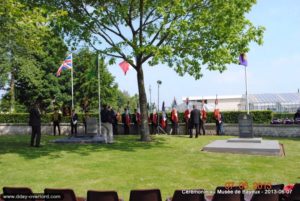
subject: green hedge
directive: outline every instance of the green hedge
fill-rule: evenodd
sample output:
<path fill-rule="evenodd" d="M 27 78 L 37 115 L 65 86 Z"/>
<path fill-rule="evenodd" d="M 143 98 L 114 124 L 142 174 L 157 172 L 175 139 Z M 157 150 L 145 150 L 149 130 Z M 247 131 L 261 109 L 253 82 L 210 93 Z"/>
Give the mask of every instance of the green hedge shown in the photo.
<path fill-rule="evenodd" d="M 294 119 L 294 114 L 292 113 L 274 113 L 273 116 L 274 119 L 286 119 L 286 118 L 290 119 Z"/>
<path fill-rule="evenodd" d="M 260 123 L 267 124 L 271 122 L 272 118 L 272 111 L 251 111 L 250 113 L 253 117 L 254 124 L 255 123 Z M 238 116 L 241 114 L 246 114 L 246 112 L 237 111 L 234 111 L 230 112 L 222 112 L 224 121 L 226 123 L 238 123 Z M 215 122 L 212 112 L 209 112 L 207 121 L 208 123 L 212 123 Z"/>
<path fill-rule="evenodd" d="M 0 123 L 28 123 L 29 119 L 29 114 L 27 113 L 13 113 L 11 114 L 0 114 Z M 48 123 L 52 122 L 52 113 L 47 113 L 49 114 L 42 114 L 41 119 L 43 123 Z M 70 116 L 62 116 L 62 122 L 70 123 Z M 79 121 L 82 122 L 84 117 L 83 114 L 78 114 Z M 89 116 L 98 117 L 98 114 L 94 113 L 92 114 Z"/>
<path fill-rule="evenodd" d="M 254 123 L 269 123 L 272 119 L 272 117 L 277 118 L 284 118 L 288 116 L 285 114 L 283 114 L 282 117 L 278 114 L 274 114 L 270 111 L 252 111 L 250 112 L 253 116 Z M 28 123 L 28 119 L 29 115 L 28 113 L 15 113 L 13 114 L 0 114 L 0 123 Z M 236 111 L 232 112 L 222 112 L 225 124 L 226 123 L 238 123 L 238 118 L 239 114 L 245 114 L 245 112 L 241 112 Z M 52 115 L 53 114 L 49 113 L 47 114 L 43 114 L 42 117 L 42 122 L 45 123 L 50 123 Z M 213 117 L 213 112 L 209 112 L 207 116 L 207 122 L 210 123 L 214 123 L 215 121 Z M 66 123 L 70 122 L 70 117 L 66 116 L 62 116 L 62 122 L 66 122 Z M 184 123 L 184 113 L 179 113 L 179 120 Z M 79 117 L 79 121 L 82 122 L 84 117 L 83 114 L 79 113 L 78 115 Z M 95 113 L 92 113 L 89 115 L 97 118 L 99 114 Z M 293 118 L 293 114 L 289 114 L 288 113 L 289 117 Z M 168 113 L 168 117 L 170 120 L 170 113 Z"/>

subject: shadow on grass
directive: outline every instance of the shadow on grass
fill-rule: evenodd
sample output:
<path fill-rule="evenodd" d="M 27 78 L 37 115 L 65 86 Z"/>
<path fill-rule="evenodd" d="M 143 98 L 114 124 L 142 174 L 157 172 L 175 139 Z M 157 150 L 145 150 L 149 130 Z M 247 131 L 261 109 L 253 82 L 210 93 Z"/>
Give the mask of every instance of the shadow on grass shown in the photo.
<path fill-rule="evenodd" d="M 104 144 L 100 143 L 94 144 L 62 144 L 52 143 L 51 140 L 60 138 L 64 138 L 67 136 L 62 136 L 56 137 L 52 136 L 42 135 L 41 143 L 41 147 L 30 147 L 29 145 L 30 135 L 11 135 L 9 136 L 0 136 L 0 155 L 12 153 L 13 154 L 17 154 L 22 157 L 30 159 L 35 159 L 41 157 L 47 156 L 51 159 L 60 158 L 62 152 L 66 152 L 80 155 L 85 156 L 89 155 L 91 153 L 105 151 L 116 151 L 135 152 L 141 150 L 151 149 L 158 148 L 167 148 L 165 141 L 168 139 L 159 137 L 151 136 L 153 141 L 149 142 L 143 142 L 139 141 L 139 136 L 119 136 L 115 137 L 115 143 L 111 144 Z"/>

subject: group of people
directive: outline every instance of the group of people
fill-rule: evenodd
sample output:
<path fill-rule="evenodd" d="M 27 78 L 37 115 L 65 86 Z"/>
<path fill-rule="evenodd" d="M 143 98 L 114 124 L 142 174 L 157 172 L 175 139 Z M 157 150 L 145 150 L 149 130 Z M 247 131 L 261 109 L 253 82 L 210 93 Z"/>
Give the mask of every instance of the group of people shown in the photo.
<path fill-rule="evenodd" d="M 168 130 L 170 130 L 169 133 L 172 134 L 178 134 L 178 126 L 179 120 L 178 113 L 176 108 L 173 108 L 171 112 L 171 116 L 170 118 L 171 124 L 171 128 L 168 128 L 168 117 L 167 113 L 163 111 L 160 115 L 156 112 L 156 110 L 155 108 L 148 118 L 148 122 L 150 125 L 150 133 L 153 134 L 157 134 L 162 132 L 164 133 L 168 133 Z"/>
<path fill-rule="evenodd" d="M 141 114 L 136 108 L 133 114 L 130 114 L 128 107 L 125 108 L 123 114 L 114 111 L 112 107 L 108 105 L 103 105 L 101 112 L 101 121 L 103 126 L 107 131 L 108 135 L 107 142 L 112 143 L 114 134 L 118 134 L 118 123 L 123 123 L 124 134 L 130 134 L 130 126 L 132 122 L 136 131 L 140 134 L 141 124 Z M 172 127 L 168 129 L 168 116 L 164 111 L 159 115 L 154 108 L 148 119 L 149 126 L 151 134 L 156 134 L 161 132 L 173 134 L 178 134 L 178 129 L 179 117 L 177 109 L 173 106 L 171 113 L 170 119 Z M 184 118 L 186 130 L 186 134 L 189 134 L 192 139 L 193 135 L 193 129 L 197 130 L 195 138 L 202 134 L 205 135 L 205 126 L 207 118 L 207 103 L 205 100 L 201 110 L 197 109 L 196 105 L 194 105 L 192 110 L 187 109 L 184 114 Z M 29 125 L 32 126 L 31 144 L 29 145 L 38 147 L 40 145 L 41 127 L 41 119 L 38 105 L 35 105 L 30 111 Z M 61 113 L 56 109 L 52 115 L 54 137 L 58 130 L 58 135 L 61 135 L 60 123 L 62 118 Z M 214 114 L 216 121 L 217 135 L 224 134 L 223 125 L 223 117 L 221 113 L 218 109 L 215 109 Z M 71 131 L 71 136 L 77 136 L 78 115 L 74 109 L 73 108 L 70 119 Z M 90 117 L 86 111 L 83 121 L 86 133 L 87 127 L 86 119 Z"/>
<path fill-rule="evenodd" d="M 202 106 L 201 110 L 196 107 L 198 106 L 194 105 L 192 110 L 186 109 L 184 113 L 184 117 L 186 134 L 190 135 L 190 138 L 194 137 L 193 136 L 193 129 L 197 130 L 195 136 L 197 139 L 198 135 L 201 135 L 201 130 L 203 135 L 207 134 L 206 133 L 205 126 L 207 119 L 207 115 L 208 109 L 207 104 L 207 100 L 203 100 Z M 215 107 L 214 113 L 214 117 L 216 124 L 216 131 L 217 135 L 220 135 L 224 134 L 223 122 L 224 122 L 223 116 L 219 109 Z"/>

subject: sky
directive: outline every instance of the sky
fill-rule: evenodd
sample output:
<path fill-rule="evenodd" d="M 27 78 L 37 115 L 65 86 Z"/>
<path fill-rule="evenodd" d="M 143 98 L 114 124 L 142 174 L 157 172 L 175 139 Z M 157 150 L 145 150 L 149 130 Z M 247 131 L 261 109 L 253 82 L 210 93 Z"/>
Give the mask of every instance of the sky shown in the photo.
<path fill-rule="evenodd" d="M 248 62 L 247 72 L 248 88 L 248 94 L 273 93 L 291 93 L 296 92 L 300 87 L 300 4 L 300 0 L 257 0 L 257 4 L 253 6 L 252 10 L 247 14 L 247 18 L 250 19 L 255 26 L 264 26 L 266 29 L 264 35 L 264 44 L 261 46 L 254 44 L 250 44 L 250 50 L 247 54 Z M 227 70 L 221 74 L 217 71 L 209 71 L 202 68 L 204 76 L 199 81 L 188 75 L 181 77 L 172 69 L 167 66 L 162 65 L 158 65 L 154 67 L 144 66 L 144 73 L 146 90 L 148 102 L 150 98 L 149 88 L 151 85 L 151 98 L 157 105 L 158 97 L 158 89 L 157 80 L 163 81 L 159 88 L 159 94 L 160 106 L 163 100 L 169 107 L 175 97 L 178 104 L 182 102 L 182 98 L 188 96 L 199 96 L 232 95 L 240 95 L 245 94 L 245 69 L 241 66 L 234 64 L 227 66 Z M 131 96 L 138 93 L 136 70 L 132 69 L 128 71 L 126 77 L 118 64 L 121 60 L 114 65 L 108 67 L 109 70 L 115 78 L 115 80 L 121 90 L 126 90 Z"/>

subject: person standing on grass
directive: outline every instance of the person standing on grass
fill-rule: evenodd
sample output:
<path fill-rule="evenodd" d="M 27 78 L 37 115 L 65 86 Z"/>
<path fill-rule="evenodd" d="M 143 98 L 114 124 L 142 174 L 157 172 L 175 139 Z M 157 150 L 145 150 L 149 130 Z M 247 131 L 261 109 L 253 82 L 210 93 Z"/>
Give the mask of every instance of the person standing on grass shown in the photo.
<path fill-rule="evenodd" d="M 187 108 L 184 113 L 185 128 L 185 134 L 190 134 L 189 129 L 190 131 L 189 126 L 190 128 L 189 124 L 190 118 L 190 113 L 189 108 Z"/>
<path fill-rule="evenodd" d="M 217 116 L 216 122 L 217 128 L 217 135 L 224 135 L 224 129 L 223 124 L 224 120 L 223 115 L 220 111 Z"/>
<path fill-rule="evenodd" d="M 179 121 L 177 109 L 174 107 L 173 108 L 171 112 L 172 129 L 172 134 L 174 135 L 178 134 L 178 123 Z"/>
<path fill-rule="evenodd" d="M 124 128 L 124 134 L 127 135 L 130 133 L 130 127 L 131 119 L 129 113 L 129 109 L 127 108 L 125 108 L 124 113 L 122 115 L 122 121 Z"/>
<path fill-rule="evenodd" d="M 73 109 L 71 115 L 71 135 L 74 136 L 72 135 L 77 135 L 77 130 L 78 116 L 75 110 L 76 109 Z"/>
<path fill-rule="evenodd" d="M 32 128 L 31 140 L 30 145 L 31 146 L 39 147 L 40 146 L 41 132 L 41 116 L 39 108 L 39 104 L 37 103 L 35 103 L 33 107 L 30 110 L 29 120 L 29 124 Z"/>
<path fill-rule="evenodd" d="M 200 134 L 202 129 L 203 134 L 204 136 L 206 132 L 205 127 L 206 122 L 207 118 L 207 114 L 208 110 L 207 105 L 207 100 L 202 100 L 202 104 L 201 115 L 200 132 Z"/>
<path fill-rule="evenodd" d="M 117 114 L 114 110 L 112 106 L 110 111 L 112 123 L 113 132 L 113 135 L 117 135 L 118 134 L 118 130 L 117 126 L 118 126 Z"/>
<path fill-rule="evenodd" d="M 197 109 L 195 104 L 194 106 L 193 104 L 193 110 L 191 111 L 191 115 L 190 119 L 191 117 L 192 128 L 195 128 L 196 130 L 196 137 L 195 135 L 196 139 L 200 133 L 200 129 L 199 128 L 201 120 L 201 117 L 200 110 Z M 192 131 L 190 134 L 190 138 L 194 137 L 193 136 Z"/>
<path fill-rule="evenodd" d="M 153 108 L 153 113 L 150 114 L 151 130 L 151 134 L 155 134 L 157 133 L 158 119 L 158 115 L 155 108 L 154 110 Z"/>
<path fill-rule="evenodd" d="M 61 135 L 60 125 L 61 119 L 61 115 L 57 109 L 56 109 L 53 114 L 52 117 L 53 124 L 54 134 L 55 137 L 56 133 L 56 126 L 58 130 L 58 134 Z"/>

